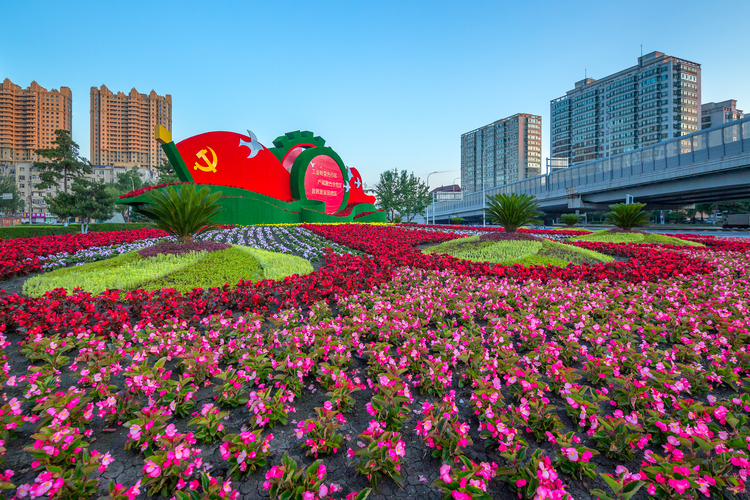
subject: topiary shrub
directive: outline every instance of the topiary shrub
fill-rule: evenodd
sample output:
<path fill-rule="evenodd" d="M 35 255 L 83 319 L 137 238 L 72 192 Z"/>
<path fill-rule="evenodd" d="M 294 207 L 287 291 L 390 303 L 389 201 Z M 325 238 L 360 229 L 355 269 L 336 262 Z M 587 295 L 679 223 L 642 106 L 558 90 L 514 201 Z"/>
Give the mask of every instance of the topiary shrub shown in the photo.
<path fill-rule="evenodd" d="M 576 214 L 563 214 L 560 218 L 560 222 L 561 222 L 567 226 L 570 227 L 574 226 L 580 222 L 580 216 Z"/>
<path fill-rule="evenodd" d="M 195 184 L 182 184 L 177 186 L 172 185 L 162 189 L 149 191 L 144 195 L 150 200 L 147 204 L 140 206 L 137 210 L 153 220 L 157 228 L 161 229 L 176 237 L 182 243 L 191 243 L 194 236 L 209 230 L 218 229 L 218 225 L 212 222 L 217 214 L 223 211 L 223 207 L 218 203 L 222 193 L 218 192 L 211 193 L 209 187 L 204 187 L 198 191 Z"/>
<path fill-rule="evenodd" d="M 538 202 L 534 196 L 526 194 L 500 194 L 493 196 L 488 196 L 488 205 L 486 209 L 487 218 L 503 227 L 507 233 L 515 233 L 519 227 L 529 224 L 540 224 L 543 222 L 538 218 L 544 214 L 538 210 Z"/>
<path fill-rule="evenodd" d="M 623 230 L 628 231 L 635 227 L 642 226 L 649 223 L 649 213 L 643 210 L 646 204 L 642 203 L 634 203 L 632 204 L 620 204 L 610 205 L 611 210 L 607 215 L 606 220 Z"/>

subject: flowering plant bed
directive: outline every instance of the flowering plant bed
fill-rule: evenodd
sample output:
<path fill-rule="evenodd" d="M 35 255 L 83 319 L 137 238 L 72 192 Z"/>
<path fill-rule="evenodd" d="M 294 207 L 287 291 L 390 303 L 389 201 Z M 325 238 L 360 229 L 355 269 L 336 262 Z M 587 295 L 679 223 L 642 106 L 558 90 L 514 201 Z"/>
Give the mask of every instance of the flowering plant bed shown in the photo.
<path fill-rule="evenodd" d="M 324 266 L 308 275 L 194 292 L 106 291 L 98 295 L 52 292 L 36 299 L 0 293 L 1 458 L 5 460 L 0 486 L 19 498 L 142 498 L 151 490 L 157 498 L 288 498 L 444 498 L 623 498 L 633 492 L 636 498 L 744 498 L 747 478 L 750 398 L 744 391 L 748 378 L 748 243 L 731 239 L 697 238 L 705 248 L 575 242 L 575 246 L 628 257 L 630 261 L 556 268 L 497 266 L 423 254 L 413 246 L 463 237 L 440 229 L 357 226 L 307 226 L 307 230 L 360 251 L 362 255 L 328 253 Z"/>

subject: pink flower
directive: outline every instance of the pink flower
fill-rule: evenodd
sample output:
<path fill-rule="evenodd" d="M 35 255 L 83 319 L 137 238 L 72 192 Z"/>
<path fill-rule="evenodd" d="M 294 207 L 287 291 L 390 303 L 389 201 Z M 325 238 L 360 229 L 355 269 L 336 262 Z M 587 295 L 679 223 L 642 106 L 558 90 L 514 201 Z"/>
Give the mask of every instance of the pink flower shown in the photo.
<path fill-rule="evenodd" d="M 723 406 L 720 406 L 714 410 L 714 416 L 721 421 L 723 421 L 728 413 L 728 409 L 722 405 Z"/>
<path fill-rule="evenodd" d="M 161 473 L 161 468 L 154 463 L 150 459 L 144 466 L 143 472 L 150 477 L 158 477 Z"/>
<path fill-rule="evenodd" d="M 224 442 L 220 447 L 220 452 L 222 459 L 227 460 L 228 460 L 231 454 L 229 450 L 229 444 L 228 442 Z"/>
<path fill-rule="evenodd" d="M 528 482 L 524 479 L 518 479 L 516 482 L 516 487 L 520 488 L 526 485 L 527 483 Z"/>
<path fill-rule="evenodd" d="M 452 498 L 456 500 L 471 500 L 472 498 L 470 495 L 465 493 L 454 490 L 452 493 Z"/>
<path fill-rule="evenodd" d="M 329 490 L 328 488 L 325 484 L 321 484 L 318 493 L 320 498 L 323 498 L 328 494 Z"/>
<path fill-rule="evenodd" d="M 678 480 L 673 479 L 675 478 L 670 478 L 668 482 L 669 486 L 675 489 L 679 494 L 683 494 L 690 486 L 690 482 L 686 479 Z"/>
<path fill-rule="evenodd" d="M 451 468 L 449 464 L 445 464 L 441 466 L 440 471 L 440 478 L 446 483 L 451 483 L 452 479 L 449 473 Z"/>

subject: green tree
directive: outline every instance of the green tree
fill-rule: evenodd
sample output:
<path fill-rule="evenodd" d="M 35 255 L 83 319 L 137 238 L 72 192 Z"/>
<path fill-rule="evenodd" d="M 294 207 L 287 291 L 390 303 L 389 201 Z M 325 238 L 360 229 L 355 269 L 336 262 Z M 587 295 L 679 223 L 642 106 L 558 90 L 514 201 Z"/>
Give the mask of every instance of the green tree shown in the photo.
<path fill-rule="evenodd" d="M 34 162 L 34 167 L 40 172 L 39 176 L 40 182 L 33 186 L 37 190 L 47 189 L 51 187 L 59 187 L 61 180 L 63 184 L 63 192 L 68 194 L 68 179 L 74 181 L 92 172 L 89 162 L 79 156 L 79 147 L 72 139 L 68 130 L 59 129 L 55 131 L 56 138 L 52 143 L 56 147 L 47 149 L 39 149 L 35 151 L 38 156 L 47 161 Z"/>
<path fill-rule="evenodd" d="M 632 228 L 645 225 L 649 223 L 650 219 L 649 213 L 643 210 L 646 204 L 642 203 L 635 203 L 631 204 L 620 204 L 610 205 L 611 210 L 607 215 L 607 221 L 624 230 L 631 230 Z"/>
<path fill-rule="evenodd" d="M 105 220 L 111 218 L 114 213 L 116 197 L 103 181 L 95 181 L 84 179 L 76 179 L 71 186 L 71 193 L 65 192 L 59 192 L 54 198 L 50 199 L 49 211 L 60 218 L 77 217 L 81 219 L 81 233 L 87 233 L 89 223 L 93 220 Z"/>
<path fill-rule="evenodd" d="M 401 190 L 400 189 L 400 177 L 397 169 L 381 172 L 379 181 L 375 189 L 375 195 L 377 198 L 377 206 L 385 211 L 389 222 L 393 222 L 399 210 Z"/>
<path fill-rule="evenodd" d="M 173 167 L 170 162 L 167 158 L 163 158 L 161 165 L 158 165 L 154 168 L 158 171 L 159 183 L 177 183 L 182 182 L 177 175 Z"/>
<path fill-rule="evenodd" d="M 524 194 L 513 194 L 499 194 L 487 197 L 487 202 L 486 215 L 488 219 L 500 225 L 509 233 L 515 233 L 519 227 L 529 224 L 540 224 L 543 222 L 539 219 L 544 213 L 538 210 L 539 206 L 535 196 Z"/>
<path fill-rule="evenodd" d="M 16 186 L 15 178 L 7 175 L 0 175 L 0 212 L 7 216 L 22 211 L 24 204 L 20 194 L 18 192 Z M 8 192 L 13 197 L 10 199 L 2 199 L 2 194 L 7 194 Z"/>
<path fill-rule="evenodd" d="M 389 221 L 393 223 L 398 215 L 406 222 L 412 222 L 417 215 L 424 215 L 426 209 L 430 202 L 430 198 L 427 185 L 413 173 L 404 170 L 400 172 L 396 169 L 381 173 L 379 182 L 375 189 L 378 207 L 385 210 Z"/>
<path fill-rule="evenodd" d="M 110 188 L 115 196 L 118 198 L 122 195 L 127 193 L 133 190 L 142 188 L 144 184 L 139 174 L 137 166 L 130 169 L 123 173 L 118 173 L 115 182 L 111 184 Z M 132 219 L 132 215 L 133 213 L 128 205 L 121 205 L 121 213 L 126 220 Z"/>
<path fill-rule="evenodd" d="M 561 222 L 567 226 L 570 227 L 574 226 L 580 222 L 580 216 L 577 214 L 563 214 L 560 218 L 560 222 Z"/>
<path fill-rule="evenodd" d="M 399 179 L 399 200 L 398 211 L 408 224 L 418 215 L 425 215 L 426 209 L 430 202 L 429 188 L 426 183 L 417 177 L 413 172 L 407 174 L 407 170 L 403 170 L 400 174 Z"/>
<path fill-rule="evenodd" d="M 209 187 L 203 187 L 198 191 L 193 183 L 176 186 L 172 186 L 162 189 L 152 190 L 146 193 L 149 203 L 141 206 L 137 209 L 152 219 L 157 227 L 178 238 L 180 242 L 187 243 L 192 242 L 194 236 L 219 227 L 212 221 L 224 209 L 219 202 L 221 192 L 211 193 Z"/>

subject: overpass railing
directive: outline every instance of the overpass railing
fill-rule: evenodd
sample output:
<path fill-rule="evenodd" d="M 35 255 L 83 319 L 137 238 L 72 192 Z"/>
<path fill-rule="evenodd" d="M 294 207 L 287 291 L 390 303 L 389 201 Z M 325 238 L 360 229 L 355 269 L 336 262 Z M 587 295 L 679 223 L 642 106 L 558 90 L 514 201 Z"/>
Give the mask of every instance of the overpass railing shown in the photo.
<path fill-rule="evenodd" d="M 565 191 L 572 188 L 632 177 L 732 155 L 750 151 L 750 116 L 742 119 L 648 146 L 602 159 L 591 161 L 551 173 L 484 190 L 487 196 L 503 193 L 524 193 L 542 197 L 556 191 Z M 463 200 L 455 202 L 440 202 L 436 204 L 436 213 L 446 213 L 468 209 L 475 209 L 482 205 L 483 191 L 463 195 Z"/>

